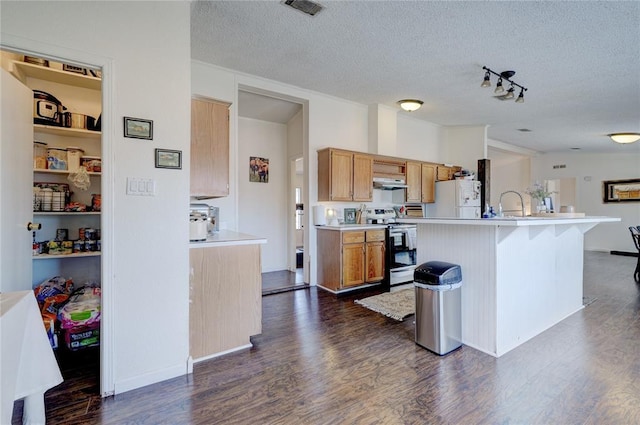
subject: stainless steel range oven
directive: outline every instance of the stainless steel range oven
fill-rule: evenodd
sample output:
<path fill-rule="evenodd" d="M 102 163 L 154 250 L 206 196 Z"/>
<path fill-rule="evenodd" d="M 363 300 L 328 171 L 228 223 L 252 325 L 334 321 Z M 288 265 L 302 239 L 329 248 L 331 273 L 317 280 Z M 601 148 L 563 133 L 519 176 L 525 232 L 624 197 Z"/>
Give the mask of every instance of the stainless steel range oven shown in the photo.
<path fill-rule="evenodd" d="M 413 273 L 416 266 L 416 235 L 417 237 L 416 225 L 394 224 L 389 224 L 387 231 L 387 236 L 386 281 L 392 286 L 413 281 Z"/>

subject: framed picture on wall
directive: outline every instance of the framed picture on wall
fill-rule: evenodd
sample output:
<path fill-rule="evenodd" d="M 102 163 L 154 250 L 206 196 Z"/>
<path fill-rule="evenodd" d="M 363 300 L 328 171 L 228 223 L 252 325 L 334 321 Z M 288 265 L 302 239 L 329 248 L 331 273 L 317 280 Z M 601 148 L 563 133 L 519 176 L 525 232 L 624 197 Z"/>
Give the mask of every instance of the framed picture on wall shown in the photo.
<path fill-rule="evenodd" d="M 603 181 L 603 203 L 626 202 L 640 202 L 640 179 L 628 179 L 626 180 Z"/>
<path fill-rule="evenodd" d="M 268 183 L 269 179 L 269 159 L 261 157 L 254 156 L 250 156 L 249 167 L 249 182 Z"/>
<path fill-rule="evenodd" d="M 155 149 L 155 168 L 181 169 L 182 161 L 182 152 L 178 150 L 160 149 Z"/>
<path fill-rule="evenodd" d="M 124 117 L 124 137 L 151 140 L 153 139 L 153 121 L 151 120 L 128 117 Z"/>

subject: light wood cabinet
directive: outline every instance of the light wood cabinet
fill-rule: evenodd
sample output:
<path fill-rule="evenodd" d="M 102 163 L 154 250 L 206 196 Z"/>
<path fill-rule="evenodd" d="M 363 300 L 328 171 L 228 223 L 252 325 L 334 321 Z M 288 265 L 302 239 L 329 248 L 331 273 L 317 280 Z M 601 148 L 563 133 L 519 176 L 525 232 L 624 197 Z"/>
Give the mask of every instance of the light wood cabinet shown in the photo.
<path fill-rule="evenodd" d="M 372 175 L 372 157 L 368 155 L 334 149 L 325 149 L 318 152 L 318 201 L 352 201 L 363 202 L 372 201 L 373 194 Z"/>
<path fill-rule="evenodd" d="M 376 283 L 384 280 L 385 254 L 385 229 L 343 231 L 319 229 L 318 236 L 318 257 L 319 261 L 318 274 L 318 285 L 336 292 L 366 284 Z"/>
<path fill-rule="evenodd" d="M 407 186 L 406 193 L 406 202 L 411 203 L 422 203 L 422 165 L 420 162 L 416 162 L 408 161 L 406 165 L 406 182 Z"/>
<path fill-rule="evenodd" d="M 352 200 L 360 202 L 367 201 L 372 201 L 373 194 L 372 192 L 373 188 L 372 184 L 373 178 L 373 160 L 370 155 L 360 154 L 353 154 L 353 193 Z"/>
<path fill-rule="evenodd" d="M 222 352 L 245 346 L 250 344 L 250 336 L 261 333 L 262 303 L 260 245 L 249 245 L 197 248 L 191 248 L 189 257 L 191 274 L 190 279 L 190 355 L 195 359 L 206 358 Z"/>
<path fill-rule="evenodd" d="M 453 179 L 454 169 L 453 167 L 441 165 L 437 165 L 437 173 L 436 180 L 439 181 L 444 181 L 451 180 Z"/>
<path fill-rule="evenodd" d="M 190 195 L 199 199 L 229 196 L 229 104 L 202 98 L 193 98 L 191 102 L 191 143 L 190 166 Z"/>
<path fill-rule="evenodd" d="M 421 178 L 422 184 L 421 192 L 422 202 L 425 203 L 435 203 L 435 192 L 436 170 L 436 165 L 434 164 L 423 163 L 421 169 L 422 167 L 422 174 Z"/>
<path fill-rule="evenodd" d="M 366 232 L 365 260 L 366 266 L 366 272 L 365 281 L 369 283 L 381 281 L 384 277 L 385 259 L 385 230 L 371 230 Z"/>
<path fill-rule="evenodd" d="M 435 187 L 437 167 L 439 167 L 435 164 L 416 162 L 407 162 L 406 175 L 407 186 L 406 195 L 406 202 L 411 203 L 431 203 L 435 202 Z"/>
<path fill-rule="evenodd" d="M 365 246 L 364 244 L 365 234 L 364 230 L 359 232 L 347 232 L 343 233 L 342 257 L 342 288 L 346 288 L 360 285 L 365 282 Z"/>

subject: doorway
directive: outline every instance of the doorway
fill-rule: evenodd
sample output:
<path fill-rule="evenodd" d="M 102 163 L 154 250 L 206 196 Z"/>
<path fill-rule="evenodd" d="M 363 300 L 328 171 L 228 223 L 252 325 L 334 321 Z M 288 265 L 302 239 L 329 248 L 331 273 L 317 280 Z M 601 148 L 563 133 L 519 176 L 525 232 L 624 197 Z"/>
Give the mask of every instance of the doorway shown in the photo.
<path fill-rule="evenodd" d="M 304 257 L 304 208 L 305 186 L 303 173 L 305 129 L 304 120 L 303 102 L 284 95 L 248 87 L 240 87 L 238 94 L 238 156 L 237 160 L 238 178 L 238 230 L 267 238 L 267 244 L 262 246 L 263 295 L 298 289 L 305 286 L 304 281 L 305 262 Z M 252 156 L 269 159 L 269 180 L 264 182 L 253 182 L 244 175 L 245 168 Z"/>
<path fill-rule="evenodd" d="M 24 150 L 28 150 L 28 162 L 25 168 L 19 160 L 10 166 L 28 169 L 28 174 L 13 186 L 13 191 L 23 191 L 23 185 L 34 195 L 29 197 L 26 220 L 41 224 L 41 228 L 33 232 L 29 250 L 18 255 L 27 259 L 29 271 L 16 290 L 31 290 L 41 287 L 61 287 L 65 291 L 54 302 L 36 295 L 41 307 L 51 305 L 48 311 L 59 310 L 57 315 L 49 320 L 50 341 L 65 381 L 47 394 L 49 398 L 53 392 L 65 393 L 79 381 L 92 396 L 111 395 L 112 381 L 100 381 L 101 372 L 111 370 L 102 354 L 105 341 L 99 317 L 102 303 L 100 286 L 104 284 L 100 229 L 105 229 L 100 198 L 106 191 L 102 183 L 101 158 L 105 157 L 102 135 L 103 83 L 103 67 L 78 62 L 81 58 L 71 60 L 1 47 L 0 52 L 3 68 L 27 89 L 28 101 L 34 104 L 33 115 L 25 117 L 30 123 L 30 137 L 24 140 Z M 93 309 L 90 318 L 79 323 L 76 316 L 63 326 L 59 318 L 76 310 L 90 298 Z M 12 193 L 3 193 L 3 202 L 11 197 Z M 3 139 L 2 144 L 13 143 L 17 140 Z M 92 158 L 92 165 L 88 166 L 88 158 Z"/>

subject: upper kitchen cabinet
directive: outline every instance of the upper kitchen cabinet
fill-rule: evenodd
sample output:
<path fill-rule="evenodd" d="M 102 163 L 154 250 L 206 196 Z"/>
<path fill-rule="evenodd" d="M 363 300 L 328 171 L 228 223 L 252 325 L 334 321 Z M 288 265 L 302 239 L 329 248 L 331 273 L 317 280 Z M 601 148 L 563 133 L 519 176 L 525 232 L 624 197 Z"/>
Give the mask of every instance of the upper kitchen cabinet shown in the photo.
<path fill-rule="evenodd" d="M 369 155 L 328 148 L 318 151 L 318 201 L 352 201 L 365 202 L 372 201 L 373 193 L 373 158 Z"/>
<path fill-rule="evenodd" d="M 431 203 L 435 202 L 435 189 L 436 175 L 438 166 L 436 164 L 419 162 L 407 161 L 406 172 L 406 184 L 407 182 L 406 199 L 406 203 Z"/>
<path fill-rule="evenodd" d="M 422 184 L 421 193 L 422 203 L 435 203 L 435 190 L 436 172 L 437 166 L 434 164 L 422 163 L 421 170 L 421 180 Z"/>
<path fill-rule="evenodd" d="M 438 165 L 437 168 L 437 181 L 442 181 L 453 180 L 455 177 L 455 173 L 461 170 L 462 168 L 458 166 Z"/>
<path fill-rule="evenodd" d="M 411 203 L 422 203 L 422 182 L 421 178 L 422 174 L 422 164 L 418 162 L 407 161 L 406 166 L 406 182 L 407 186 L 406 193 L 406 202 Z"/>
<path fill-rule="evenodd" d="M 230 104 L 213 100 L 198 97 L 192 98 L 191 107 L 190 196 L 201 199 L 229 196 L 229 110 Z"/>

